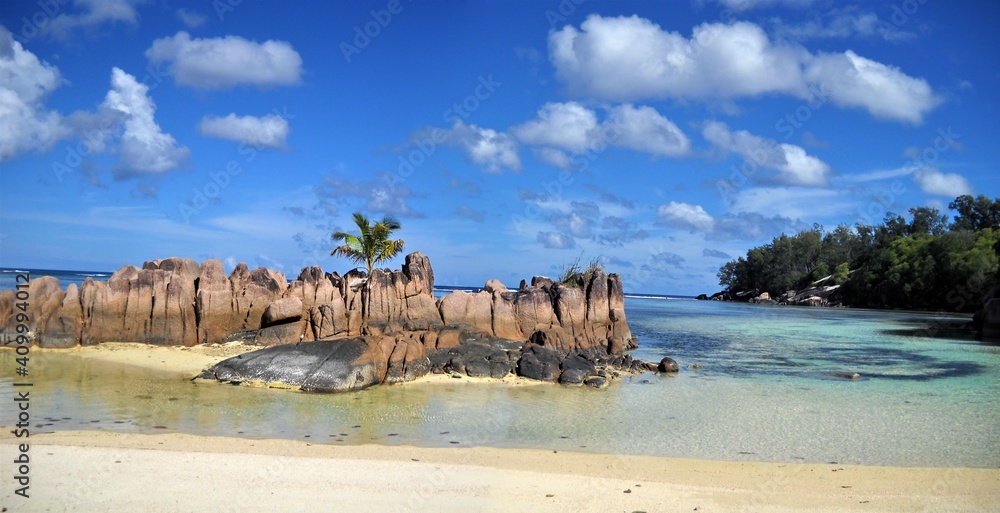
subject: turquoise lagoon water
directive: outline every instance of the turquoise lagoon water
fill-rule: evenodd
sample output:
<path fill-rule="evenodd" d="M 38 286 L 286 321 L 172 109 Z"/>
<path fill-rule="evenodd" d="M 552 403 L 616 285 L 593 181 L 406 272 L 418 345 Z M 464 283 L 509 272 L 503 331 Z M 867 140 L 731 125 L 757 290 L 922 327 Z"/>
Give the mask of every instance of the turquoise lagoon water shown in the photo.
<path fill-rule="evenodd" d="M 629 324 L 641 340 L 634 356 L 654 361 L 669 355 L 681 363 L 682 371 L 673 377 L 648 374 L 625 378 L 602 390 L 545 385 L 517 386 L 463 383 L 386 385 L 351 394 L 321 395 L 189 381 L 188 377 L 86 360 L 68 353 L 32 353 L 32 422 L 36 431 L 87 429 L 145 433 L 179 432 L 206 435 L 294 439 L 327 444 L 403 444 L 444 447 L 493 446 L 733 460 L 915 466 L 1000 467 L 1000 347 L 970 340 L 938 338 L 939 328 L 968 319 L 946 315 L 764 306 L 682 300 L 626 298 Z M 12 395 L 13 353 L 1 351 L 0 394 Z M 837 379 L 832 374 L 858 372 L 862 380 Z M 6 405 L 2 422 L 9 424 Z"/>

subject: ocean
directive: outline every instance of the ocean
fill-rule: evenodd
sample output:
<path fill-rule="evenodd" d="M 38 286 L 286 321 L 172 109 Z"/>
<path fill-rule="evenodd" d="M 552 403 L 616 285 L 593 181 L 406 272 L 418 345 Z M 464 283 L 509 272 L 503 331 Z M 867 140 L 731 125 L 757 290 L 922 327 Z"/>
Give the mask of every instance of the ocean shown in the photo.
<path fill-rule="evenodd" d="M 405 444 L 440 447 L 491 446 L 729 460 L 911 466 L 1000 468 L 1000 346 L 979 343 L 953 329 L 969 316 L 924 313 L 752 305 L 651 296 L 626 297 L 627 319 L 641 346 L 632 355 L 655 362 L 667 355 L 680 362 L 681 372 L 665 376 L 650 373 L 624 378 L 601 390 L 544 384 L 520 386 L 463 382 L 382 386 L 351 394 L 323 395 L 189 381 L 189 377 L 109 364 L 58 352 L 32 352 L 32 416 L 35 430 L 93 429 L 137 433 L 179 432 L 204 435 L 299 439 L 328 444 Z M 12 395 L 13 352 L 0 351 L 0 394 Z M 855 372 L 861 379 L 846 380 L 837 376 Z"/>

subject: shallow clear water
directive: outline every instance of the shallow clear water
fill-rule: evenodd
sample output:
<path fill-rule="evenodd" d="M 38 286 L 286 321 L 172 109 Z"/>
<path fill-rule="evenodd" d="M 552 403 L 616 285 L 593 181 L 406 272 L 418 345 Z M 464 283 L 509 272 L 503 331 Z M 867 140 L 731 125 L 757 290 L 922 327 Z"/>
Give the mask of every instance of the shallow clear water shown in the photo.
<path fill-rule="evenodd" d="M 91 361 L 67 353 L 32 353 L 32 423 L 36 430 L 95 429 L 145 433 L 182 432 L 206 435 L 291 438 L 331 444 L 379 443 L 445 447 L 479 445 L 735 460 L 857 463 L 875 465 L 1000 467 L 1000 347 L 970 341 L 927 337 L 926 326 L 943 326 L 964 318 L 924 314 L 776 307 L 722 303 L 629 298 L 625 301 L 630 325 L 641 341 L 635 356 L 653 361 L 671 355 L 683 368 L 676 376 L 642 375 L 624 379 L 603 390 L 545 385 L 524 386 L 452 384 L 409 384 L 373 388 L 353 394 L 319 395 L 190 381 L 185 377 Z M 13 353 L 0 351 L 0 394 L 12 396 Z M 850 381 L 829 376 L 841 372 L 862 374 L 862 379 Z M 10 424 L 7 405 L 1 423 Z"/>

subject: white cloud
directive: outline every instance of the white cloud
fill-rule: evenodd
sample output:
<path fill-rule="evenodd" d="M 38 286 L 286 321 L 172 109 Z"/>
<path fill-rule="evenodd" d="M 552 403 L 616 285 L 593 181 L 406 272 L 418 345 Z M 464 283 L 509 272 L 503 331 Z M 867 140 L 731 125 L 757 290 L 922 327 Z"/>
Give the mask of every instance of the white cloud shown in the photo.
<path fill-rule="evenodd" d="M 825 217 L 840 216 L 858 209 L 864 202 L 865 198 L 831 189 L 799 187 L 750 187 L 739 191 L 731 197 L 730 211 L 756 213 L 766 215 L 777 215 L 792 219 L 805 219 L 814 221 Z"/>
<path fill-rule="evenodd" d="M 711 121 L 704 124 L 702 134 L 717 149 L 724 153 L 737 153 L 748 162 L 757 166 L 778 171 L 778 176 L 774 178 L 780 183 L 788 185 L 823 186 L 827 185 L 831 167 L 819 159 L 807 154 L 804 149 L 798 146 L 785 143 L 781 143 L 751 134 L 744 130 L 733 132 L 725 123 Z"/>
<path fill-rule="evenodd" d="M 700 231 L 709 232 L 713 230 L 715 223 L 714 218 L 704 210 L 702 206 L 680 202 L 672 201 L 668 204 L 660 205 L 657 212 L 659 223 L 669 226 L 694 229 Z"/>
<path fill-rule="evenodd" d="M 543 147 L 535 150 L 536 156 L 553 166 L 568 169 L 571 165 L 571 160 L 565 152 L 578 154 L 606 145 L 625 147 L 655 155 L 676 157 L 690 153 L 690 142 L 683 132 L 672 122 L 650 107 L 625 104 L 611 108 L 603 121 L 599 122 L 597 113 L 575 102 L 561 103 L 547 103 L 539 110 L 536 118 L 510 129 L 510 133 L 524 144 Z"/>
<path fill-rule="evenodd" d="M 564 152 L 554 148 L 542 147 L 544 148 L 536 148 L 532 150 L 536 157 L 545 162 L 555 167 L 568 170 L 572 167 L 572 158 Z"/>
<path fill-rule="evenodd" d="M 922 191 L 927 194 L 953 198 L 963 195 L 969 195 L 973 194 L 973 189 L 967 180 L 961 175 L 954 173 L 944 173 L 937 169 L 928 167 L 924 167 L 915 171 L 914 175 L 914 179 Z"/>
<path fill-rule="evenodd" d="M 842 54 L 825 54 L 818 56 L 810 62 L 805 71 L 805 75 L 810 82 L 820 85 L 821 91 L 829 95 L 833 102 L 841 106 L 866 108 L 873 116 L 919 124 L 925 114 L 941 103 L 925 80 L 908 77 L 898 69 L 862 57 L 849 50 Z"/>
<path fill-rule="evenodd" d="M 605 124 L 608 133 L 614 134 L 612 138 L 615 145 L 622 146 L 656 155 L 669 156 L 681 156 L 690 152 L 690 142 L 683 132 L 672 122 L 658 113 L 655 109 L 645 106 L 635 107 L 630 104 L 625 104 L 614 108 L 610 111 Z"/>
<path fill-rule="evenodd" d="M 545 248 L 552 249 L 570 249 L 575 247 L 575 239 L 568 235 L 556 232 L 539 232 L 537 235 L 536 240 L 541 243 Z"/>
<path fill-rule="evenodd" d="M 592 147 L 598 137 L 597 130 L 598 126 L 597 117 L 594 112 L 575 102 L 565 103 L 547 103 L 538 112 L 537 118 L 518 126 L 513 127 L 510 132 L 521 141 L 529 145 L 548 146 L 559 148 L 576 153 L 581 153 Z"/>
<path fill-rule="evenodd" d="M 144 55 L 153 63 L 167 62 L 169 71 L 178 84 L 205 89 L 226 89 L 239 85 L 271 86 L 292 85 L 299 83 L 302 70 L 302 59 L 288 42 L 269 40 L 262 43 L 253 42 L 237 36 L 229 36 L 217 38 L 192 39 L 188 33 L 181 31 L 174 36 L 156 40 Z"/>
<path fill-rule="evenodd" d="M 501 173 L 504 168 L 517 171 L 521 170 L 521 163 L 519 155 L 517 142 L 507 134 L 491 129 L 481 128 L 475 125 L 467 125 L 458 119 L 451 129 L 447 131 L 444 136 L 446 142 L 459 147 L 463 149 L 470 160 L 485 167 L 489 173 Z"/>
<path fill-rule="evenodd" d="M 574 92 L 612 100 L 632 100 L 640 98 L 690 97 L 697 98 L 726 98 L 780 92 L 805 96 L 807 92 L 799 64 L 801 50 L 789 46 L 773 45 L 761 28 L 751 23 L 739 22 L 731 25 L 703 24 L 694 28 L 692 38 L 688 39 L 678 33 L 665 31 L 651 21 L 637 16 L 609 18 L 591 14 L 581 25 L 580 30 L 570 26 L 551 33 L 549 39 L 550 56 L 558 77 L 567 83 Z"/>
<path fill-rule="evenodd" d="M 20 43 L 14 40 L 11 33 L 0 25 L 0 162 L 8 161 L 25 152 L 46 150 L 57 141 L 70 134 L 58 113 L 46 110 L 43 104 L 43 99 L 63 82 L 57 68 L 39 60 L 33 53 L 24 49 Z"/>
<path fill-rule="evenodd" d="M 591 14 L 578 28 L 571 26 L 549 33 L 550 59 L 556 69 L 556 75 L 576 94 L 616 101 L 629 101 L 645 98 L 689 98 L 721 102 L 743 97 L 753 97 L 769 94 L 783 94 L 810 100 L 831 100 L 839 106 L 866 108 L 873 116 L 918 124 L 940 101 L 925 80 L 909 77 L 896 68 L 861 57 L 850 51 L 839 54 L 813 54 L 799 45 L 771 41 L 762 28 L 750 22 L 706 23 L 695 27 L 690 38 L 665 30 L 648 20 L 637 16 L 609 18 Z"/>
<path fill-rule="evenodd" d="M 91 29 L 107 22 L 114 23 L 119 22 L 134 26 L 138 24 L 138 14 L 134 6 L 145 2 L 142 0 L 74 0 L 74 5 L 82 11 L 76 14 L 66 13 L 58 14 L 42 26 L 42 30 L 56 38 L 62 40 L 68 40 L 75 29 Z M 59 3 L 67 3 L 63 1 Z"/>
<path fill-rule="evenodd" d="M 202 26 L 208 20 L 205 16 L 199 13 L 183 8 L 181 8 L 176 11 L 177 16 L 184 24 L 190 28 L 196 28 Z"/>
<path fill-rule="evenodd" d="M 207 116 L 202 119 L 197 128 L 199 134 L 207 136 L 231 140 L 255 147 L 268 147 L 282 149 L 287 148 L 286 141 L 290 131 L 289 123 L 280 116 L 272 114 L 263 117 L 245 116 L 237 116 L 234 112 L 225 117 Z"/>
<path fill-rule="evenodd" d="M 113 68 L 111 80 L 111 88 L 101 106 L 102 109 L 121 117 L 124 128 L 118 149 L 119 161 L 119 175 L 125 176 L 137 173 L 160 173 L 179 167 L 188 157 L 190 152 L 186 147 L 180 146 L 172 136 L 163 132 L 154 119 L 156 106 L 148 94 L 148 87 L 136 81 L 134 77 L 117 68 Z"/>

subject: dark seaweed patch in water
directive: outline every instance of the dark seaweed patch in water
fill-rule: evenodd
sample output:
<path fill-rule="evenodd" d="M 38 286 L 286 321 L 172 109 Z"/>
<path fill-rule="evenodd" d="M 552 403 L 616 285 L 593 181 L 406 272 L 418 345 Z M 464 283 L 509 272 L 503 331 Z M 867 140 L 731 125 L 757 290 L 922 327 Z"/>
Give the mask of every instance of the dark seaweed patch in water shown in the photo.
<path fill-rule="evenodd" d="M 866 377 L 904 381 L 929 381 L 937 379 L 955 378 L 971 376 L 982 373 L 986 370 L 986 366 L 972 362 L 936 362 L 928 367 L 928 372 L 917 374 L 912 373 L 908 374 L 872 373 L 865 374 Z"/>
<path fill-rule="evenodd" d="M 907 328 L 885 329 L 880 331 L 882 334 L 907 337 L 912 337 L 960 340 L 965 341 L 975 340 L 976 334 L 972 329 L 966 326 L 934 326 L 928 327 L 926 326 L 921 328 Z"/>

